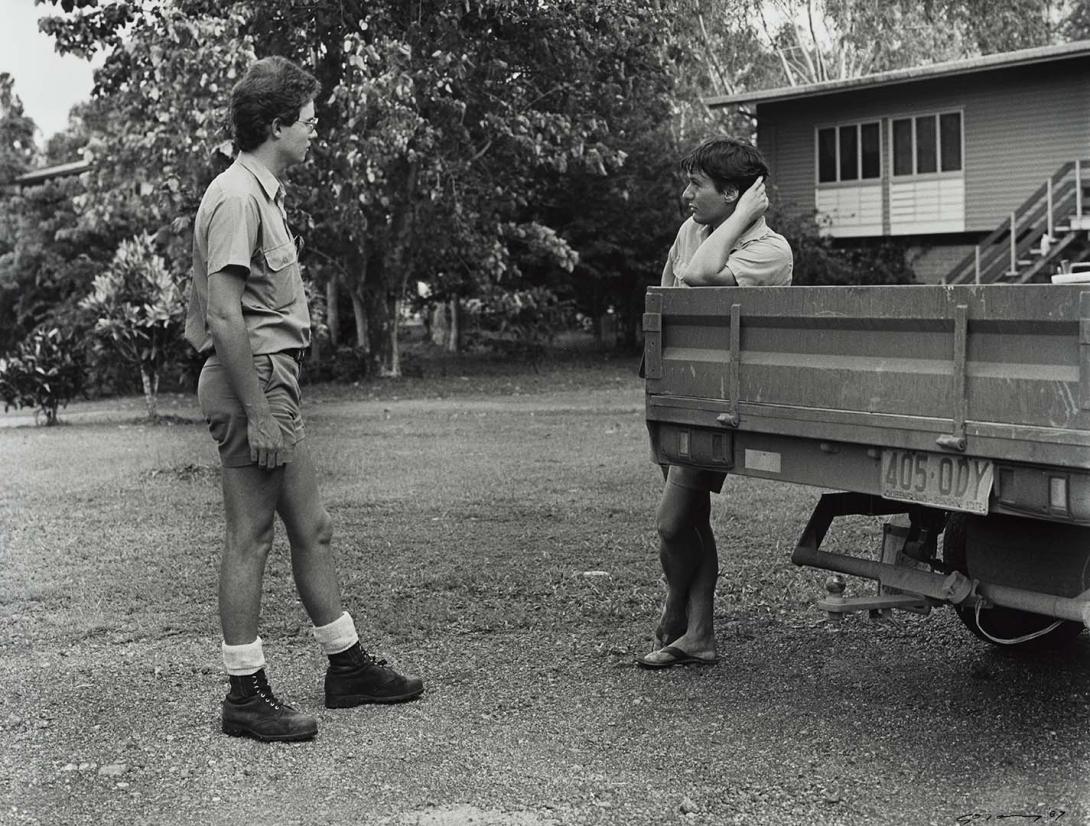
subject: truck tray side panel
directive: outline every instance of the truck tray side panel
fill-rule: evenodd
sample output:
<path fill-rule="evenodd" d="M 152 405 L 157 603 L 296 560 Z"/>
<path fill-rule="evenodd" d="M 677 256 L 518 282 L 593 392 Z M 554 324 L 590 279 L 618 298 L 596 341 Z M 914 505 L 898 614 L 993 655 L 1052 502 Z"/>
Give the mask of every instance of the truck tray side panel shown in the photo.
<path fill-rule="evenodd" d="M 1090 469 L 1090 287 L 1081 285 L 932 286 L 650 289 L 647 305 L 648 418 L 664 418 L 666 408 L 687 407 L 686 400 L 701 399 L 691 422 L 723 427 L 724 421 L 744 430 L 813 437 L 819 431 L 826 437 L 886 447 L 935 450 L 940 438 L 963 436 L 969 454 Z"/>

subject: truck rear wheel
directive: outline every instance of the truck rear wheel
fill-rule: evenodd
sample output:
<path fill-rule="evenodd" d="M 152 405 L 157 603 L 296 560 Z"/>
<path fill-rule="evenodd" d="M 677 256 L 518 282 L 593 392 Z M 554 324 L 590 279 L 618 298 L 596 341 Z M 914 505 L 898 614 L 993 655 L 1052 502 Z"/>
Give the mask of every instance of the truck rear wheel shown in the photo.
<path fill-rule="evenodd" d="M 987 583 L 1022 587 L 1059 596 L 1076 596 L 1090 587 L 1086 559 L 1088 546 L 1082 539 L 1073 544 L 1067 534 L 1085 532 L 1084 528 L 1005 516 L 972 517 L 958 512 L 948 518 L 943 536 L 943 559 L 948 567 Z M 954 606 L 959 618 L 974 635 L 992 644 L 1018 650 L 1038 650 L 1056 648 L 1070 643 L 1083 631 L 1083 624 L 1004 607 L 980 608 Z M 1063 541 L 1063 549 L 1049 539 Z M 1060 535 L 1048 537 L 1049 532 Z"/>

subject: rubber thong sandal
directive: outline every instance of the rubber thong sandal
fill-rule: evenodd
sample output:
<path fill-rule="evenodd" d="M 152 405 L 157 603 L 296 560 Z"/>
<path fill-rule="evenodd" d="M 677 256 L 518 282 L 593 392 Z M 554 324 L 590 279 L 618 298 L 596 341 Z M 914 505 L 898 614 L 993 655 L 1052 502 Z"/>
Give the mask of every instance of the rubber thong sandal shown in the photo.
<path fill-rule="evenodd" d="M 714 665 L 717 661 L 717 657 L 700 657 L 692 655 L 672 645 L 669 645 L 636 659 L 637 665 L 645 669 L 658 670 L 685 665 Z M 665 659 L 659 658 L 665 654 Z"/>

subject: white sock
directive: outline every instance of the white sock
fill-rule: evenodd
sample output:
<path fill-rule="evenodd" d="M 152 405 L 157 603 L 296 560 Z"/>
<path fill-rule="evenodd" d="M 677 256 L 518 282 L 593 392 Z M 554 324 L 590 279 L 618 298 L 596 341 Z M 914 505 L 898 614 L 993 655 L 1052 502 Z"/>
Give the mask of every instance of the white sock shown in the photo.
<path fill-rule="evenodd" d="M 263 653 L 262 640 L 258 635 L 252 643 L 237 645 L 228 645 L 226 642 L 222 643 L 222 653 L 224 665 L 228 674 L 234 676 L 241 676 L 250 675 L 265 667 L 266 663 Z"/>
<path fill-rule="evenodd" d="M 359 640 L 352 617 L 345 611 L 334 621 L 326 625 L 313 627 L 313 633 L 323 652 L 327 656 L 343 652 L 356 644 Z"/>

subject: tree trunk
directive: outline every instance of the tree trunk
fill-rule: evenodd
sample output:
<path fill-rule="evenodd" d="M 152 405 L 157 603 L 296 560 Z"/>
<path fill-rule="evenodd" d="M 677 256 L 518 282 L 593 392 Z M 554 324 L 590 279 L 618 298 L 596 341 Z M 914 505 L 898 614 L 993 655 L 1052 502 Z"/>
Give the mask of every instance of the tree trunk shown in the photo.
<path fill-rule="evenodd" d="M 331 274 L 326 283 L 326 319 L 329 332 L 330 342 L 334 352 L 340 341 L 340 321 L 338 301 L 338 278 L 336 274 Z"/>
<path fill-rule="evenodd" d="M 351 296 L 355 323 L 356 341 L 356 346 L 365 352 L 369 352 L 370 348 L 369 333 L 369 326 L 368 322 L 366 304 L 362 296 L 357 291 L 353 290 Z"/>
<path fill-rule="evenodd" d="M 389 308 L 384 250 L 377 245 L 372 248 L 367 265 L 368 278 L 361 291 L 363 309 L 365 313 L 367 342 L 366 350 L 369 375 L 383 375 L 387 361 L 387 352 L 389 337 Z"/>
<path fill-rule="evenodd" d="M 430 342 L 435 345 L 441 347 L 446 348 L 449 340 L 450 324 L 448 318 L 448 308 L 446 304 L 437 304 L 432 305 L 429 309 L 428 315 L 430 318 Z"/>
<path fill-rule="evenodd" d="M 388 365 L 382 374 L 389 377 L 398 377 L 402 375 L 401 370 L 398 337 L 400 322 L 400 310 L 401 304 L 400 300 L 395 299 L 390 302 L 391 306 L 390 312 L 391 320 L 389 326 L 389 342 Z"/>
<path fill-rule="evenodd" d="M 593 322 L 593 327 L 596 346 L 601 347 L 607 343 L 607 315 L 605 311 L 605 304 L 602 285 L 600 279 L 593 279 L 590 301 L 590 306 Z"/>
<path fill-rule="evenodd" d="M 419 161 L 408 161 L 403 185 L 404 197 L 391 222 L 390 243 L 387 252 L 387 263 L 383 270 L 394 282 L 393 289 L 387 297 L 389 320 L 388 358 L 383 374 L 392 377 L 401 377 L 401 372 L 397 338 L 399 327 L 399 307 L 406 290 L 411 269 L 408 252 L 414 222 L 415 200 L 415 190 L 419 169 Z"/>
<path fill-rule="evenodd" d="M 156 419 L 158 415 L 157 412 L 157 395 L 159 383 L 159 378 L 158 371 L 146 364 L 141 364 L 141 375 L 147 414 L 148 419 Z"/>
<path fill-rule="evenodd" d="M 461 318 L 460 299 L 454 296 L 450 301 L 449 305 L 450 317 L 448 335 L 446 346 L 447 351 L 453 353 L 457 354 L 461 352 Z"/>
<path fill-rule="evenodd" d="M 350 260 L 346 262 L 347 271 L 332 278 L 337 283 L 343 283 L 347 290 L 352 306 L 354 322 L 355 346 L 364 353 L 370 352 L 371 348 L 370 338 L 371 334 L 367 303 L 369 287 L 369 281 L 373 274 L 370 269 L 367 257 L 367 245 L 363 244 L 360 248 L 352 250 Z M 347 343 L 342 340 L 337 343 Z"/>

